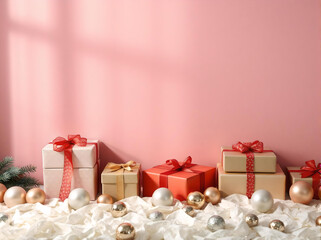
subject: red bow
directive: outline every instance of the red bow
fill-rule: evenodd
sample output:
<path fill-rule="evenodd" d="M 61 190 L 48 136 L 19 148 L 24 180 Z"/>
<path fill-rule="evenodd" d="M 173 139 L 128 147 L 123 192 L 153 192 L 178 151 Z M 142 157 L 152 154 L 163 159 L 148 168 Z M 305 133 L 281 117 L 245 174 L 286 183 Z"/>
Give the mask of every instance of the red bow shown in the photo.
<path fill-rule="evenodd" d="M 166 161 L 166 164 L 169 165 L 173 165 L 173 168 L 170 170 L 177 171 L 181 171 L 186 168 L 189 168 L 195 165 L 190 163 L 192 162 L 192 160 L 191 156 L 188 156 L 185 160 L 181 166 L 178 161 L 175 159 L 171 159 Z"/>
<path fill-rule="evenodd" d="M 313 177 L 315 175 L 321 175 L 321 163 L 320 163 L 317 165 L 316 166 L 315 160 L 310 160 L 305 162 L 306 165 L 301 167 L 300 170 L 289 170 L 292 172 L 297 172 L 301 173 L 301 177 L 304 178 Z"/>
<path fill-rule="evenodd" d="M 58 137 L 56 138 L 52 141 L 53 145 L 53 150 L 59 152 L 65 151 L 64 152 L 64 165 L 62 183 L 59 194 L 59 198 L 63 201 L 67 198 L 68 198 L 71 188 L 71 183 L 73 171 L 72 151 L 72 147 L 75 145 L 82 146 L 86 146 L 87 144 L 87 139 L 83 137 L 82 139 L 80 135 L 68 135 L 68 140 L 62 137 Z"/>
<path fill-rule="evenodd" d="M 256 152 L 261 153 L 263 152 L 263 143 L 257 140 L 253 142 L 245 142 L 247 143 L 238 142 L 238 143 L 233 145 L 232 147 L 233 149 L 238 151 L 242 153 L 252 152 Z"/>
<path fill-rule="evenodd" d="M 53 145 L 53 150 L 59 152 L 63 151 L 75 145 L 82 146 L 86 146 L 87 144 L 87 139 L 85 138 L 80 138 L 82 137 L 78 134 L 79 135 L 68 135 L 68 140 L 62 137 L 58 137 L 56 138 L 52 141 Z"/>

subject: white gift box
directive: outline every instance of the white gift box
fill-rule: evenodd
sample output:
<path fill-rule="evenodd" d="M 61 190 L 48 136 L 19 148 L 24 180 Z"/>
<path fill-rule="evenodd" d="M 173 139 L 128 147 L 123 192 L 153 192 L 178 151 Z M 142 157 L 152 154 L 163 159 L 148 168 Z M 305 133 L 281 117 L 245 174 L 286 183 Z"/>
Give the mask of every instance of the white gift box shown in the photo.
<path fill-rule="evenodd" d="M 87 190 L 90 195 L 90 200 L 95 200 L 97 195 L 97 190 L 99 158 L 98 140 L 88 140 L 87 145 L 83 147 L 74 145 L 72 149 L 73 173 L 71 184 L 71 190 L 77 188 L 83 188 Z M 43 169 L 44 190 L 48 198 L 58 198 L 62 181 L 63 176 L 64 158 L 64 151 L 58 152 L 53 150 L 53 144 L 48 144 L 42 149 Z"/>

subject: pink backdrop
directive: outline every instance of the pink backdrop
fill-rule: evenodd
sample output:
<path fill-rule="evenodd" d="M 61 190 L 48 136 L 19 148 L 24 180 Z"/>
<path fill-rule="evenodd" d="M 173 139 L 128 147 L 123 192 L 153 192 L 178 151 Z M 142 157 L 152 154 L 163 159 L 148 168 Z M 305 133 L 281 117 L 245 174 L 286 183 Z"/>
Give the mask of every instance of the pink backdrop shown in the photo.
<path fill-rule="evenodd" d="M 41 148 L 55 136 L 65 136 L 69 133 L 79 133 L 84 136 L 101 140 L 101 158 L 104 164 L 108 161 L 123 161 L 134 160 L 142 163 L 145 169 L 171 158 L 183 159 L 190 154 L 197 163 L 213 165 L 220 160 L 220 145 L 230 145 L 239 140 L 246 141 L 259 139 L 275 150 L 282 165 L 300 165 L 308 159 L 321 160 L 321 46 L 321 17 L 320 0 L 269 0 L 163 1 L 57 1 L 31 0 L 27 1 L 1 0 L 0 5 L 0 102 L 1 106 L 0 131 L 0 156 L 13 155 L 18 165 L 32 163 L 38 167 L 37 177 L 42 178 Z"/>

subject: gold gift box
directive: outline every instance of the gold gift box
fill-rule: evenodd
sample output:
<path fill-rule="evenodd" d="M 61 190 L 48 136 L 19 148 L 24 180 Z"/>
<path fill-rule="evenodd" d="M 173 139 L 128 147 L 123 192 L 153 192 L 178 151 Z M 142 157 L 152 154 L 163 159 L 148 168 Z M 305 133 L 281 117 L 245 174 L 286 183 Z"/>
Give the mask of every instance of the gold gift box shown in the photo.
<path fill-rule="evenodd" d="M 127 197 L 136 196 L 140 196 L 140 164 L 137 162 L 136 166 L 132 167 L 132 171 L 129 171 L 122 168 L 116 171 L 114 171 L 106 167 L 105 168 L 101 175 L 102 191 L 103 194 L 108 194 L 112 196 L 114 201 L 117 201 Z"/>
<path fill-rule="evenodd" d="M 225 146 L 221 147 L 222 155 L 223 168 L 225 172 L 246 172 L 246 155 L 247 154 L 236 151 L 224 151 L 223 153 L 223 150 L 233 150 L 232 147 L 228 147 Z M 277 164 L 276 159 L 276 155 L 272 152 L 264 152 L 262 153 L 254 153 L 254 172 L 259 173 L 259 172 L 266 173 L 275 173 L 276 171 L 276 166 Z"/>
<path fill-rule="evenodd" d="M 286 177 L 279 165 L 277 163 L 276 173 L 272 174 L 266 173 L 255 173 L 255 191 L 259 189 L 264 189 L 268 191 L 272 194 L 273 198 L 280 199 L 285 199 L 285 191 Z M 223 169 L 222 165 L 220 163 L 217 165 L 218 175 L 218 187 L 221 192 L 223 198 L 228 195 L 235 194 L 241 194 L 246 195 L 247 183 L 247 173 L 226 173 Z"/>

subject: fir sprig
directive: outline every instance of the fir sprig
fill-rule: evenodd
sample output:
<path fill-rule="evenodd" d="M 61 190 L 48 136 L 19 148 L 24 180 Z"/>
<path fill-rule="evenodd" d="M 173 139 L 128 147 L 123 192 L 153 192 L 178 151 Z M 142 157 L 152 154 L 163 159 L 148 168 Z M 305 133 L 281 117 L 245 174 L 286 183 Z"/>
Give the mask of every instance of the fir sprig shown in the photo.
<path fill-rule="evenodd" d="M 14 186 L 20 186 L 26 190 L 26 191 L 34 187 L 39 185 L 39 181 L 35 178 L 30 176 L 30 172 L 31 173 L 36 171 L 36 167 L 31 165 L 24 166 L 20 168 L 18 167 L 13 166 L 14 161 L 12 157 L 5 157 L 0 163 L 0 183 L 4 184 L 7 188 Z"/>

